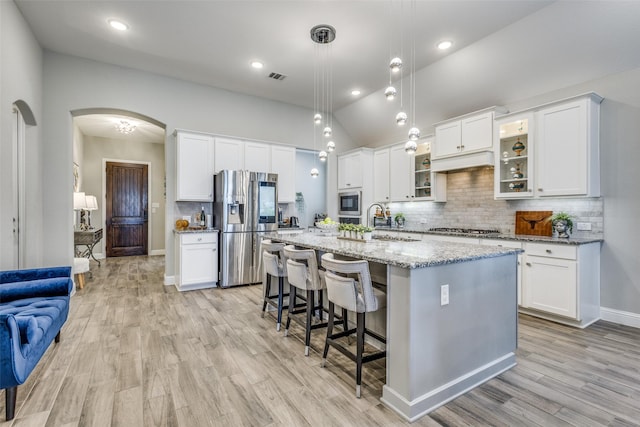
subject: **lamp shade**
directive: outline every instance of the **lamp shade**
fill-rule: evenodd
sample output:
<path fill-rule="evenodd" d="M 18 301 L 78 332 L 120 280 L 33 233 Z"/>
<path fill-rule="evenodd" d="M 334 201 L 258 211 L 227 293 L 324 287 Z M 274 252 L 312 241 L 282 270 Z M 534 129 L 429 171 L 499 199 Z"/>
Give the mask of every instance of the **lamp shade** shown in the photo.
<path fill-rule="evenodd" d="M 86 197 L 84 192 L 74 192 L 74 196 L 73 200 L 74 202 L 73 209 L 75 210 L 79 210 L 86 209 L 87 207 Z"/>
<path fill-rule="evenodd" d="M 86 209 L 91 211 L 99 209 L 98 208 L 97 200 L 96 196 L 91 195 L 87 195 L 86 198 Z"/>

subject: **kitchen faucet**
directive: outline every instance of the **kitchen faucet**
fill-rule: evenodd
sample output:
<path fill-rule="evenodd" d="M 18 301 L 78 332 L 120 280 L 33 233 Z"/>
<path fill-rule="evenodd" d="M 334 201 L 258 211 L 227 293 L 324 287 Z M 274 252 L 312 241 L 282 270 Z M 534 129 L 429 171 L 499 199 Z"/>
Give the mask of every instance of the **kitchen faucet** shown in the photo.
<path fill-rule="evenodd" d="M 370 209 L 375 206 L 376 206 L 380 207 L 383 213 L 385 212 L 385 207 L 378 203 L 372 203 L 368 208 L 366 212 L 366 226 L 369 227 L 370 217 Z"/>

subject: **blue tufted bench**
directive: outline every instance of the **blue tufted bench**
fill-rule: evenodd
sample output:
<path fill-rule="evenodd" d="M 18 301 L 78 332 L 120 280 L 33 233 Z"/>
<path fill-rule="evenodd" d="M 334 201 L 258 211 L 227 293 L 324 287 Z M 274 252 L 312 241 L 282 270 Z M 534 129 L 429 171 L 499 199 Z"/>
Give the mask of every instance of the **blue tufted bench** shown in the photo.
<path fill-rule="evenodd" d="M 69 299 L 73 284 L 71 277 L 71 267 L 56 267 L 50 268 L 8 271 L 0 272 L 0 388 L 5 389 L 6 397 L 6 421 L 14 418 L 17 392 L 17 386 L 24 383 L 53 340 L 59 342 L 61 329 L 68 316 L 69 308 Z"/>

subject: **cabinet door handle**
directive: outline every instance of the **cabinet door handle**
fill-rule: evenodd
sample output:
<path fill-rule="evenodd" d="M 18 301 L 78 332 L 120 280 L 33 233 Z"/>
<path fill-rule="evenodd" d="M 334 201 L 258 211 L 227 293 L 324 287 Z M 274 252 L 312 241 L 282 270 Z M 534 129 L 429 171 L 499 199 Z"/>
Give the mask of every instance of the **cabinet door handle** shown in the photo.
<path fill-rule="evenodd" d="M 458 149 L 456 150 L 460 150 L 461 148 L 461 146 L 459 145 L 455 147 Z"/>
<path fill-rule="evenodd" d="M 531 263 L 527 262 L 526 265 L 530 267 L 531 267 Z"/>
<path fill-rule="evenodd" d="M 388 200 L 390 198 L 387 196 L 384 198 Z"/>
<path fill-rule="evenodd" d="M 199 238 L 196 240 L 201 241 L 202 241 L 202 238 Z"/>
<path fill-rule="evenodd" d="M 546 249 L 546 253 L 547 253 L 551 254 L 552 252 L 552 250 L 548 249 Z"/>
<path fill-rule="evenodd" d="M 542 188 L 538 188 L 537 191 L 541 192 L 544 190 Z"/>
<path fill-rule="evenodd" d="M 466 147 L 463 145 L 461 145 L 460 148 L 463 149 Z"/>
<path fill-rule="evenodd" d="M 407 195 L 404 197 L 409 198 L 409 196 Z"/>

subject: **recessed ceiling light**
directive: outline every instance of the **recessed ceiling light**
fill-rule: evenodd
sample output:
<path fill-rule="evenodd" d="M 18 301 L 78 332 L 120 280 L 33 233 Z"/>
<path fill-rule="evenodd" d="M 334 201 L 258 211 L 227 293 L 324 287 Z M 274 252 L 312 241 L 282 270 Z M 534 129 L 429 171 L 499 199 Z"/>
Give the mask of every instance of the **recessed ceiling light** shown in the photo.
<path fill-rule="evenodd" d="M 443 41 L 442 41 L 437 44 L 438 49 L 443 50 L 449 49 L 453 44 L 453 42 L 449 40 L 445 40 Z"/>
<path fill-rule="evenodd" d="M 252 67 L 258 69 L 262 69 L 264 65 L 262 62 L 258 61 L 252 61 L 251 64 Z"/>
<path fill-rule="evenodd" d="M 121 31 L 125 31 L 129 29 L 128 25 L 120 21 L 114 19 L 110 19 L 108 22 L 111 27 L 117 30 Z"/>
<path fill-rule="evenodd" d="M 353 96 L 357 96 L 361 94 L 361 91 L 356 89 L 357 90 L 352 90 L 351 93 Z"/>

